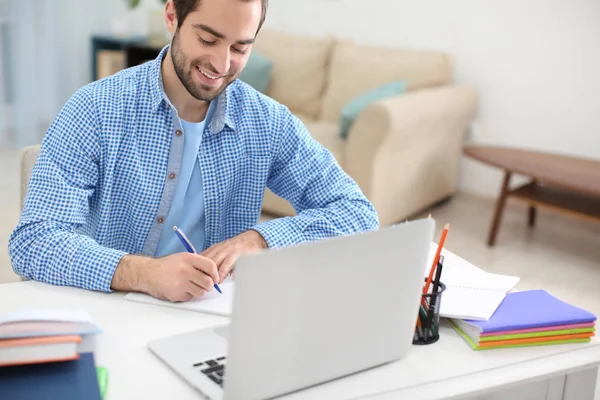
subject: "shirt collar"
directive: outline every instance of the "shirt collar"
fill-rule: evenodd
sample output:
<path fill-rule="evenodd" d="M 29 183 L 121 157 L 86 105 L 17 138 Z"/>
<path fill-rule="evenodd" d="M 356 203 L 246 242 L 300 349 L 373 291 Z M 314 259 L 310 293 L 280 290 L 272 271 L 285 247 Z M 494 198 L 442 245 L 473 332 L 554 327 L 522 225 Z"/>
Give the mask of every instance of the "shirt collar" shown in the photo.
<path fill-rule="evenodd" d="M 235 130 L 235 121 L 233 113 L 233 106 L 230 93 L 232 84 L 230 85 L 213 101 L 216 101 L 215 110 L 214 114 L 210 122 L 210 128 L 213 133 L 218 133 L 222 131 L 225 125 L 234 130 Z M 172 107 L 165 93 L 163 83 L 161 70 L 162 62 L 168 51 L 169 45 L 165 45 L 156 58 L 152 63 L 150 67 L 150 73 L 152 96 L 152 111 L 156 113 L 163 102 L 170 107 Z"/>

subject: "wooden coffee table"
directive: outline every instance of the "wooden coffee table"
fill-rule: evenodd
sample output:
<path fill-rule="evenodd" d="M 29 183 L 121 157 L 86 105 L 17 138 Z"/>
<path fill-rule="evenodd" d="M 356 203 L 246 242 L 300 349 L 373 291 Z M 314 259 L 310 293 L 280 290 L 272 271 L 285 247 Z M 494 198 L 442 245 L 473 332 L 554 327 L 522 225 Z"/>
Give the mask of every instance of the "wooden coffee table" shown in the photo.
<path fill-rule="evenodd" d="M 534 227 L 536 216 L 536 207 L 542 207 L 569 214 L 573 216 L 600 222 L 600 160 L 596 160 L 501 147 L 475 146 L 468 146 L 463 150 L 467 155 L 486 164 L 500 168 L 504 170 L 504 179 L 497 202 L 488 240 L 488 246 L 494 246 L 506 199 L 510 197 L 529 203 L 529 225 Z M 523 175 L 531 178 L 530 182 L 510 190 L 510 180 L 513 173 Z"/>

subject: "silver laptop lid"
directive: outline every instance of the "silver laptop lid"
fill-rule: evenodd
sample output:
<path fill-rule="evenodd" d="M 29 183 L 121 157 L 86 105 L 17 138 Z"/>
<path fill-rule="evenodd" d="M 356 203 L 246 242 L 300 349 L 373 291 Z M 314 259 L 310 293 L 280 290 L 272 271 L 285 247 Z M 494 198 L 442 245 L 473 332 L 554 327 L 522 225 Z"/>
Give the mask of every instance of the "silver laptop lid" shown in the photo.
<path fill-rule="evenodd" d="M 235 276 L 236 284 L 228 347 L 228 363 L 225 382 L 225 399 L 260 399 L 281 395 L 401 358 L 407 353 L 411 346 L 425 270 L 435 225 L 431 218 L 383 228 L 377 231 L 323 240 L 244 257 L 237 260 Z"/>

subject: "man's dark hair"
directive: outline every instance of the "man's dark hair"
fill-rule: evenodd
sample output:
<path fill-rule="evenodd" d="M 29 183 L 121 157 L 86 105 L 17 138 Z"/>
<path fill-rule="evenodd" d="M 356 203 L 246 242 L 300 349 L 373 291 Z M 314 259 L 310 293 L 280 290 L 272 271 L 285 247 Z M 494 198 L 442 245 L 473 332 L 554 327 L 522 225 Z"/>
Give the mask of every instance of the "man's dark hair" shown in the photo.
<path fill-rule="evenodd" d="M 178 26 L 180 28 L 188 14 L 195 10 L 199 5 L 200 7 L 201 0 L 173 0 L 173 4 L 174 4 L 178 21 Z M 260 31 L 265 19 L 266 13 L 268 6 L 268 0 L 260 0 L 262 4 L 262 13 L 261 18 L 257 32 Z M 247 2 L 251 1 L 258 1 L 256 0 L 239 0 Z"/>

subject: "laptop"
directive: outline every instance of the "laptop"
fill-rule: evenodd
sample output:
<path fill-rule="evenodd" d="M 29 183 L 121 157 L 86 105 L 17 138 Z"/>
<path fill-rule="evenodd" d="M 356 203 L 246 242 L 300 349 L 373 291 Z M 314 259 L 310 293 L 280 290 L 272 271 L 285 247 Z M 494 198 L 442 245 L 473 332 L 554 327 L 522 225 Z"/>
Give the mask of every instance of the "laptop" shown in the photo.
<path fill-rule="evenodd" d="M 225 325 L 188 332 L 152 341 L 148 346 L 153 353 L 205 397 L 212 400 L 265 399 L 284 395 L 347 376 L 403 358 L 411 348 L 425 272 L 435 226 L 434 219 L 422 219 L 365 232 L 319 240 L 294 246 L 268 250 L 260 253 L 239 258 L 235 265 L 235 290 L 230 321 Z"/>

